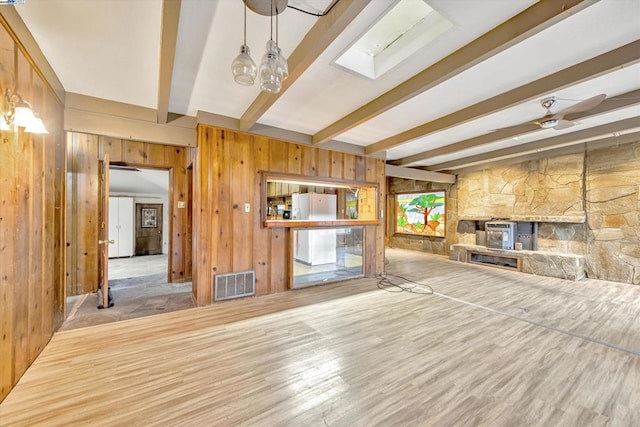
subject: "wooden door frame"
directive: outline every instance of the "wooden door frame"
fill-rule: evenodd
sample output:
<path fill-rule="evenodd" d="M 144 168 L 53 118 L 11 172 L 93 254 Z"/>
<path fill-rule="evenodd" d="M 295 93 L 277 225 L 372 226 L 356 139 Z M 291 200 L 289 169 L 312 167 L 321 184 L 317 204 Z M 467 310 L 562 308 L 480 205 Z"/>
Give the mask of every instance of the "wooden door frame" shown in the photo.
<path fill-rule="evenodd" d="M 173 283 L 171 271 L 173 256 L 172 246 L 173 238 L 173 230 L 174 226 L 173 223 L 174 209 L 178 208 L 173 206 L 174 187 L 173 182 L 174 167 L 162 166 L 156 166 L 144 164 L 125 162 L 111 162 L 111 165 L 122 166 L 140 169 L 161 170 L 167 171 L 169 183 L 168 188 L 168 200 L 167 213 L 169 218 L 168 225 L 168 257 L 166 274 L 167 276 L 167 283 Z M 135 202 L 134 204 L 134 212 L 135 210 Z"/>
<path fill-rule="evenodd" d="M 99 287 L 102 291 L 102 308 L 109 308 L 108 299 L 109 292 L 108 275 L 109 245 L 111 242 L 109 239 L 109 201 L 110 191 L 109 187 L 110 177 L 110 166 L 109 155 L 105 154 L 102 160 L 99 160 L 100 166 L 100 183 L 99 188 L 100 194 L 99 198 L 100 202 L 100 208 L 99 209 L 101 221 L 99 221 L 98 242 L 98 249 L 99 261 L 98 265 L 99 275 Z"/>

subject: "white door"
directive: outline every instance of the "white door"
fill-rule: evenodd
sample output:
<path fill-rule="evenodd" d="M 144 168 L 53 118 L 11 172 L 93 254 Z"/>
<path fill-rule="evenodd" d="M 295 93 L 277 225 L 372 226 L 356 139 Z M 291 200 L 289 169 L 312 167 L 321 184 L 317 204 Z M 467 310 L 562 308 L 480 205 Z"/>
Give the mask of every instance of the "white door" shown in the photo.
<path fill-rule="evenodd" d="M 110 258 L 118 257 L 120 240 L 118 234 L 119 198 L 109 197 L 109 210 L 108 239 L 113 241 L 114 243 L 109 245 L 108 256 Z"/>
<path fill-rule="evenodd" d="M 134 247 L 135 231 L 134 222 L 135 218 L 134 211 L 134 201 L 132 197 L 120 198 L 119 207 L 119 231 L 118 235 L 120 240 L 119 249 L 119 256 L 122 257 L 129 256 L 129 257 L 134 255 Z"/>
<path fill-rule="evenodd" d="M 133 198 L 129 197 L 109 197 L 109 239 L 115 242 L 109 246 L 109 258 L 118 257 L 134 256 L 134 207 Z"/>

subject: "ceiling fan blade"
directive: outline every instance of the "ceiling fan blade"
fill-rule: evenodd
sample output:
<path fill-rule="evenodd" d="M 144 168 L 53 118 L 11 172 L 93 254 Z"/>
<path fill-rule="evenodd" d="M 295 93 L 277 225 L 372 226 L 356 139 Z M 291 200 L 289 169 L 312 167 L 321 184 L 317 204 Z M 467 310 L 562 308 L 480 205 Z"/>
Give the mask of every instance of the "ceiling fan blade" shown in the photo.
<path fill-rule="evenodd" d="M 494 129 L 488 130 L 493 134 L 497 137 L 495 138 L 510 137 L 521 133 L 525 133 L 530 132 L 536 129 L 537 127 L 533 125 L 538 123 L 532 122 L 524 123 L 512 126 Z"/>
<path fill-rule="evenodd" d="M 572 121 L 561 119 L 559 119 L 559 121 L 557 125 L 553 127 L 556 130 L 560 130 L 565 129 L 571 127 L 575 125 Z"/>
<path fill-rule="evenodd" d="M 600 94 L 582 101 L 559 112 L 554 114 L 554 118 L 560 119 L 569 114 L 588 111 L 596 107 L 606 99 L 606 94 Z"/>

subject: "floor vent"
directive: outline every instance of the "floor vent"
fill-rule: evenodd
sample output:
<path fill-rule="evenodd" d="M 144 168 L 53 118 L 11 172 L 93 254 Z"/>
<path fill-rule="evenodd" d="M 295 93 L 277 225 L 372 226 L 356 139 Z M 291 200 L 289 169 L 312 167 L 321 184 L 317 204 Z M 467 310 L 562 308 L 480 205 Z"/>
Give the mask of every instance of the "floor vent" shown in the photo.
<path fill-rule="evenodd" d="M 255 271 L 247 271 L 243 272 L 222 274 L 215 275 L 214 282 L 214 297 L 215 301 L 226 300 L 255 295 Z"/>

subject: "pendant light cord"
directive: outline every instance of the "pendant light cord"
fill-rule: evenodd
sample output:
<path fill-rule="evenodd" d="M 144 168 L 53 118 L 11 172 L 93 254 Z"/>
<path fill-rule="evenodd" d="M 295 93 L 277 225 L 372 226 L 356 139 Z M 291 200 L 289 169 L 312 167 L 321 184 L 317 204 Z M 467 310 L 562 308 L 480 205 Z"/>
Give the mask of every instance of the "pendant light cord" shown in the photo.
<path fill-rule="evenodd" d="M 273 0 L 270 0 L 270 39 L 273 40 Z"/>
<path fill-rule="evenodd" d="M 246 21 L 247 17 L 247 7 L 246 0 L 243 0 L 244 6 L 244 44 L 246 47 L 246 29 L 247 25 Z"/>

